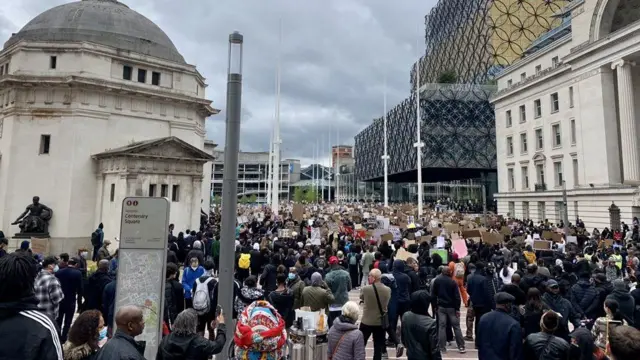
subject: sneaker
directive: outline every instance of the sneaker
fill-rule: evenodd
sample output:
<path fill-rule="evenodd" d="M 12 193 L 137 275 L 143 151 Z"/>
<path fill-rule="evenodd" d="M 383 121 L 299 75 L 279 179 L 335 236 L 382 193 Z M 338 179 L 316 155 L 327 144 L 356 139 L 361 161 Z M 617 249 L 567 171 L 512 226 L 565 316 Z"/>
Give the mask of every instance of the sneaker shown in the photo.
<path fill-rule="evenodd" d="M 404 346 L 400 344 L 396 347 L 396 358 L 399 358 L 403 356 L 404 350 Z"/>
<path fill-rule="evenodd" d="M 388 354 L 389 353 L 386 352 L 382 353 L 382 359 L 388 359 Z"/>
<path fill-rule="evenodd" d="M 471 336 L 465 336 L 464 339 L 466 341 L 473 341 L 473 337 Z"/>
<path fill-rule="evenodd" d="M 440 349 L 441 354 L 446 354 L 447 353 L 447 349 L 445 348 L 441 348 L 443 349 Z"/>
<path fill-rule="evenodd" d="M 464 346 L 462 346 L 458 348 L 459 352 L 462 354 L 466 353 L 466 350 Z"/>

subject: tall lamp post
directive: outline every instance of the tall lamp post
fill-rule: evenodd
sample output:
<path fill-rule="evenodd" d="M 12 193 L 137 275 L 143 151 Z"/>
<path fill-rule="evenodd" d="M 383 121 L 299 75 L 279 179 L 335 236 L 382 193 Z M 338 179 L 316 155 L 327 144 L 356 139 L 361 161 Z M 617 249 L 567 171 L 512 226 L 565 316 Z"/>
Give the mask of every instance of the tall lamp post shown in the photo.
<path fill-rule="evenodd" d="M 222 216 L 220 257 L 219 292 L 218 304 L 222 306 L 226 324 L 233 324 L 232 320 L 234 287 L 233 282 L 235 251 L 235 231 L 237 207 L 238 167 L 238 160 L 240 137 L 241 117 L 243 37 L 238 31 L 229 35 L 228 68 L 226 113 L 226 134 L 224 155 L 225 159 L 223 178 L 223 201 Z M 228 338 L 222 353 L 227 355 L 232 336 Z"/>
<path fill-rule="evenodd" d="M 384 198 L 384 206 L 388 208 L 388 162 L 389 158 L 388 154 L 387 137 L 387 86 L 386 77 L 385 75 L 384 83 L 383 106 L 383 154 L 382 159 L 384 162 Z"/>
<path fill-rule="evenodd" d="M 416 143 L 414 143 L 414 147 L 416 147 L 417 155 L 417 162 L 418 208 L 418 218 L 422 217 L 423 209 L 423 196 L 422 173 L 422 148 L 424 147 L 424 143 L 421 140 L 421 129 L 420 106 L 420 56 L 416 64 Z"/>

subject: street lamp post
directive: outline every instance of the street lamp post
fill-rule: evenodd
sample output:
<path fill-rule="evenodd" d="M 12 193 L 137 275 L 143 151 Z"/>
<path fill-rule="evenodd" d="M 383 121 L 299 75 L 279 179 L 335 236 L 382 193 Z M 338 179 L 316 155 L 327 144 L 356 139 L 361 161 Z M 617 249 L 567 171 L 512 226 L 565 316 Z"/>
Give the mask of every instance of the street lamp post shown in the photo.
<path fill-rule="evenodd" d="M 238 167 L 238 161 L 240 137 L 241 118 L 243 37 L 238 31 L 229 35 L 228 68 L 226 113 L 226 133 L 224 157 L 225 161 L 223 180 L 223 200 L 224 206 L 222 210 L 220 269 L 219 280 L 219 296 L 218 303 L 223 309 L 226 324 L 230 327 L 232 323 L 233 301 L 233 285 L 235 250 L 235 231 L 237 207 Z M 228 337 L 227 342 L 222 353 L 227 354 L 232 337 Z"/>

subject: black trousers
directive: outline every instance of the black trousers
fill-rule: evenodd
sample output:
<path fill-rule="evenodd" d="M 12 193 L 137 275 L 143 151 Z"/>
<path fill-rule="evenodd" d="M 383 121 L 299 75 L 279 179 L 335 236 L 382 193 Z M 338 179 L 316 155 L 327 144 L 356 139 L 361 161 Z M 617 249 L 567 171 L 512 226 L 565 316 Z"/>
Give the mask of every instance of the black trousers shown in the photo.
<path fill-rule="evenodd" d="M 98 253 L 101 246 L 94 246 L 93 248 L 92 261 L 97 262 L 98 260 Z"/>
<path fill-rule="evenodd" d="M 351 285 L 352 289 L 354 289 L 359 286 L 358 265 L 349 265 L 349 272 L 351 281 Z"/>
<path fill-rule="evenodd" d="M 491 309 L 487 307 L 478 307 L 474 306 L 473 308 L 475 317 L 475 327 L 474 331 L 475 335 L 475 343 L 477 349 L 478 347 L 478 334 L 479 322 L 482 316 L 487 313 L 491 311 Z"/>
<path fill-rule="evenodd" d="M 381 326 L 371 326 L 361 323 L 359 328 L 363 335 L 365 346 L 365 348 L 370 336 L 373 335 L 374 351 L 373 360 L 381 360 L 383 352 L 386 352 L 385 343 L 385 332 Z"/>
<path fill-rule="evenodd" d="M 62 343 L 66 342 L 69 330 L 72 323 L 76 308 L 75 302 L 65 303 L 64 301 L 59 304 L 59 312 L 56 321 L 61 330 L 61 335 L 60 342 Z"/>

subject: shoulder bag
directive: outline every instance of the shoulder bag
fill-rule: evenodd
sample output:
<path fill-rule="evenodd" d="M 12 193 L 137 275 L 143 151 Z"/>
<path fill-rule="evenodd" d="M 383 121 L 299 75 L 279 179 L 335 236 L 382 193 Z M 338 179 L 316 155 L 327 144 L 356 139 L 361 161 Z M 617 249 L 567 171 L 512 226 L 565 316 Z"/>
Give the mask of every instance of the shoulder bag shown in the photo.
<path fill-rule="evenodd" d="M 350 330 L 349 330 L 342 335 L 336 345 L 332 352 L 331 356 L 329 356 L 328 360 L 332 360 L 344 338 L 347 334 L 353 330 L 354 329 Z"/>
<path fill-rule="evenodd" d="M 376 299 L 378 308 L 381 315 L 381 326 L 383 330 L 387 330 L 389 327 L 389 322 L 388 313 L 383 311 L 379 297 L 379 295 L 376 287 L 375 284 L 372 284 Z"/>

